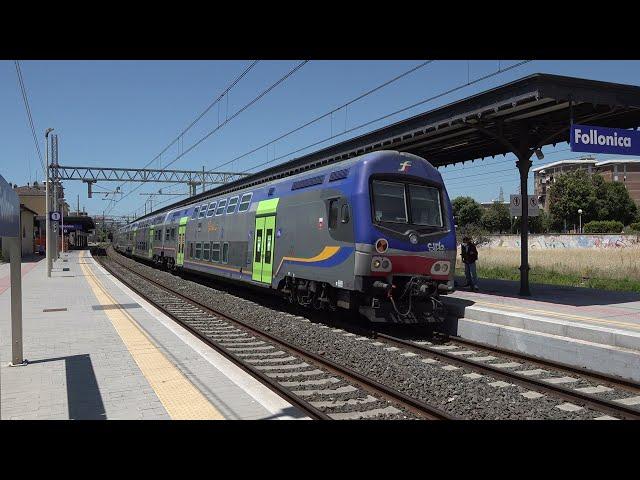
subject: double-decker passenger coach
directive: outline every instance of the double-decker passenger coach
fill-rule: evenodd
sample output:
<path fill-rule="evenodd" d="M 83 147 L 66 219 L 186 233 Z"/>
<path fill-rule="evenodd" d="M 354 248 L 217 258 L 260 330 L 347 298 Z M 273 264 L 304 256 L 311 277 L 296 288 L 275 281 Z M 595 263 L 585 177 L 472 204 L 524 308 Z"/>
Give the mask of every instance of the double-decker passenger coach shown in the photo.
<path fill-rule="evenodd" d="M 443 308 L 438 296 L 452 291 L 456 249 L 455 232 L 451 205 L 440 173 L 425 159 L 411 154 L 392 151 L 378 151 L 311 169 L 281 167 L 278 174 L 267 177 L 257 174 L 199 195 L 197 200 L 186 200 L 145 216 L 121 228 L 114 239 L 115 249 L 134 257 L 151 260 L 170 269 L 179 269 L 253 285 L 279 293 L 293 303 L 317 309 L 343 308 L 357 311 L 376 322 L 417 323 L 440 322 L 443 318 Z"/>

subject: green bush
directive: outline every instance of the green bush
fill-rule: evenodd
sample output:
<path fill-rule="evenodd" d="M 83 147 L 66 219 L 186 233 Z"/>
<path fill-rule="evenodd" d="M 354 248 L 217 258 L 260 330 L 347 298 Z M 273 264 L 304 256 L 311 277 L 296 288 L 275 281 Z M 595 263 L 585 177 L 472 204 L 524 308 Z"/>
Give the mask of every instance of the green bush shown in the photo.
<path fill-rule="evenodd" d="M 636 232 L 640 232 L 640 222 L 634 222 L 636 223 L 631 223 L 629 226 L 631 230 Z"/>
<path fill-rule="evenodd" d="M 615 221 L 590 221 L 584 225 L 583 233 L 621 233 L 624 227 L 623 222 Z"/>

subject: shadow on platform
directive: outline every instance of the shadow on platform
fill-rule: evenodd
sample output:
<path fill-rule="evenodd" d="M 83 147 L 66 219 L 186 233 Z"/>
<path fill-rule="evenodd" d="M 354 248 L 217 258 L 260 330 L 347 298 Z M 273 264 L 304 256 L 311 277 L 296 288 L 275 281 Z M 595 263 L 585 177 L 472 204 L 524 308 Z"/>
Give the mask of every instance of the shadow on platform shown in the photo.
<path fill-rule="evenodd" d="M 532 283 L 530 285 L 531 296 L 519 296 L 519 281 L 478 278 L 480 291 L 474 293 L 504 297 L 515 298 L 573 306 L 611 305 L 625 303 L 640 302 L 640 294 L 633 292 L 623 292 L 559 285 Z M 471 292 L 460 285 L 466 284 L 465 278 L 456 276 L 456 290 L 460 292 Z M 465 300 L 473 301 L 467 298 Z"/>
<path fill-rule="evenodd" d="M 89 354 L 82 354 L 70 356 L 31 361 L 32 364 L 65 360 L 66 378 L 69 420 L 106 420 L 106 415 L 105 408 L 100 393 L 95 374 Z"/>

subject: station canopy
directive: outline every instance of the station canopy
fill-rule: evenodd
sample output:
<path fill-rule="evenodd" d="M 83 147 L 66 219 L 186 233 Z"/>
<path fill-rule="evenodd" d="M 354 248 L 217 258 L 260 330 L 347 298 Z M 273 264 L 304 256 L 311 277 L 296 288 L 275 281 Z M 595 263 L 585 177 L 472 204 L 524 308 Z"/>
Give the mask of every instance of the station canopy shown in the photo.
<path fill-rule="evenodd" d="M 528 151 L 527 160 L 535 149 L 548 145 L 569 141 L 570 122 L 618 128 L 637 128 L 640 124 L 640 87 L 636 86 L 547 74 L 534 74 L 529 76 L 440 107 L 264 170 L 252 175 L 180 201 L 153 213 L 166 210 L 301 172 L 377 150 L 395 150 L 415 154 L 424 158 L 437 167 L 504 154 Z"/>

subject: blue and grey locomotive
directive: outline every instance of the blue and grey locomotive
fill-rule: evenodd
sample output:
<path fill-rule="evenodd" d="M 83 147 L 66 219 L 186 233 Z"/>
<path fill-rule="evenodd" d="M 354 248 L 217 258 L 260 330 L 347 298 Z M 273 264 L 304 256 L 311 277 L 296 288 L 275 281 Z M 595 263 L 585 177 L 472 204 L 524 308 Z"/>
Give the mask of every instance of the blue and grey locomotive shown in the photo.
<path fill-rule="evenodd" d="M 441 322 L 444 313 L 439 296 L 452 291 L 456 249 L 455 232 L 451 205 L 441 175 L 428 161 L 415 155 L 393 151 L 378 151 L 313 169 L 259 182 L 253 176 L 212 190 L 196 203 L 179 203 L 148 215 L 121 228 L 114 237 L 114 246 L 118 251 L 160 263 L 171 269 L 181 269 L 256 285 L 279 292 L 293 303 L 315 308 L 342 308 L 358 311 L 372 321 L 404 323 Z"/>

